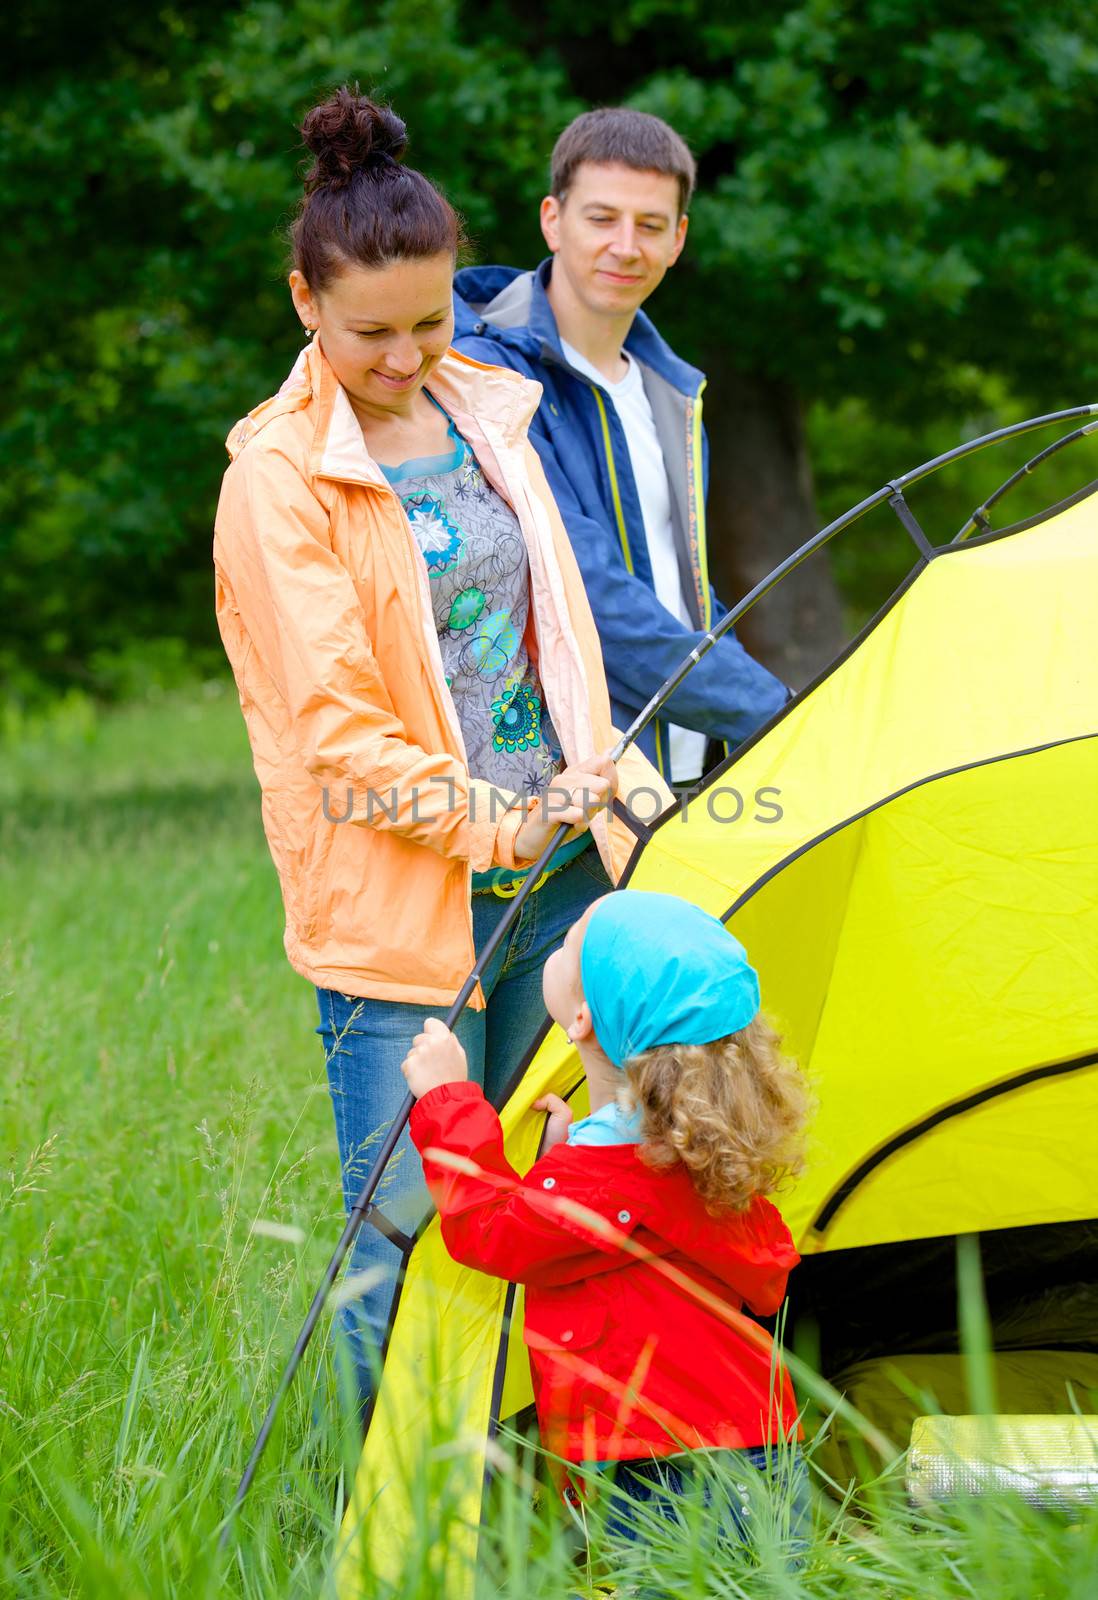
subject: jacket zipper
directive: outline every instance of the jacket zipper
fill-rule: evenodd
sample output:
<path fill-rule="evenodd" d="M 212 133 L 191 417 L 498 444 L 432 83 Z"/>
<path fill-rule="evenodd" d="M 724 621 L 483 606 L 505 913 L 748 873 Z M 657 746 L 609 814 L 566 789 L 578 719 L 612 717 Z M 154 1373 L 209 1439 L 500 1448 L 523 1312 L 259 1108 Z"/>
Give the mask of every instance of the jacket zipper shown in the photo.
<path fill-rule="evenodd" d="M 442 666 L 440 646 L 437 659 L 426 633 L 429 626 L 437 642 L 437 630 L 431 605 L 430 580 L 426 564 L 399 496 L 391 484 L 382 485 L 370 485 L 394 500 L 404 521 L 406 530 L 405 549 L 410 566 L 416 606 L 421 619 L 427 647 L 426 654 L 432 668 L 431 675 L 444 721 L 448 724 L 458 755 L 471 779 L 472 775 L 456 706 Z M 465 865 L 466 888 L 469 905 L 468 929 L 474 964 L 476 959 L 475 939 L 472 914 L 472 888 L 473 870 L 471 860 L 467 859 Z"/>
<path fill-rule="evenodd" d="M 612 497 L 621 545 L 628 572 L 634 575 L 634 565 L 628 539 L 613 453 L 607 414 L 604 401 L 597 385 L 589 384 L 599 411 Z"/>
<path fill-rule="evenodd" d="M 696 560 L 703 624 L 707 632 L 712 626 L 712 607 L 707 555 L 707 527 L 705 499 L 699 488 L 703 483 L 702 418 L 702 397 L 707 381 L 704 377 L 690 408 L 692 409 L 688 481 L 689 509 L 695 526 L 697 547 Z M 731 747 L 725 739 L 721 743 L 726 758 L 731 753 Z"/>
<path fill-rule="evenodd" d="M 690 407 L 692 412 L 688 480 L 689 512 L 696 532 L 696 570 L 704 629 L 708 631 L 712 624 L 712 612 L 707 563 L 707 529 L 704 496 L 698 492 L 703 476 L 702 429 L 702 395 L 707 383 L 704 378 Z"/>

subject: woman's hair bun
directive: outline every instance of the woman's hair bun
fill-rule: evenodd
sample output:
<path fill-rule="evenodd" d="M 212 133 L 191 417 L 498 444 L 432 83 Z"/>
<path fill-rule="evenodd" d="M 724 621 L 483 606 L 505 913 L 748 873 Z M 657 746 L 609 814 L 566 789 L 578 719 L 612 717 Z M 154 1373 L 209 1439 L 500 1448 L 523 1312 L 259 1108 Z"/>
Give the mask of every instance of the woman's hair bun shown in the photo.
<path fill-rule="evenodd" d="M 304 143 L 316 158 L 304 181 L 306 195 L 324 186 L 335 188 L 345 187 L 362 171 L 376 171 L 399 162 L 407 143 L 406 124 L 390 109 L 342 86 L 333 95 L 310 110 L 301 127 Z"/>
<path fill-rule="evenodd" d="M 316 158 L 304 181 L 304 193 L 291 229 L 293 264 L 316 294 L 351 265 L 374 270 L 397 261 L 423 259 L 446 252 L 455 261 L 463 241 L 460 220 L 447 200 L 425 175 L 400 162 L 406 145 L 406 125 L 392 109 L 360 95 L 357 86 L 341 88 L 307 113 L 301 128 L 304 142 Z"/>

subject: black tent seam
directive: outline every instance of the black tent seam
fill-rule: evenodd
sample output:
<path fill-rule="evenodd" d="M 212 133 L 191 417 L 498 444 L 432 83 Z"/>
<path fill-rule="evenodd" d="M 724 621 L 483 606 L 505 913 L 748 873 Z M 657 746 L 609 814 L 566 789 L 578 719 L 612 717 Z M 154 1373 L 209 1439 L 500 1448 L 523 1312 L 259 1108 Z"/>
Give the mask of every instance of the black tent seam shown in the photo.
<path fill-rule="evenodd" d="M 507 1283 L 490 1402 L 486 1438 L 489 1442 L 495 1438 L 499 1428 L 499 1414 L 506 1371 L 507 1357 L 511 1334 L 511 1323 L 516 1295 L 516 1284 L 512 1281 Z M 482 1498 L 491 1481 L 493 1471 L 490 1459 L 486 1458 L 482 1482 Z"/>
<path fill-rule="evenodd" d="M 403 1236 L 407 1242 L 407 1249 L 402 1252 L 402 1259 L 380 1357 L 383 1370 L 394 1330 L 411 1254 L 426 1232 L 438 1213 L 432 1206 L 421 1221 L 413 1237 Z M 492 1437 L 492 1429 L 498 1422 L 497 1412 L 502 1390 L 501 1376 L 498 1393 L 494 1382 L 488 1437 Z M 378 1395 L 376 1391 L 371 1396 L 363 1421 L 362 1435 L 365 1441 L 375 1411 Z M 505 1300 L 504 1315 L 509 1318 L 513 1306 L 514 1284 L 510 1282 Z M 504 1335 L 501 1345 L 501 1354 L 505 1357 L 509 1337 Z M 578 1081 L 569 1094 L 574 1093 L 579 1086 Z M 490 1471 L 486 1465 L 486 1475 Z M 544 1028 L 541 1037 L 547 1032 Z"/>
<path fill-rule="evenodd" d="M 864 642 L 883 620 L 927 567 L 927 562 L 919 561 L 908 573 L 899 585 L 859 632 L 820 673 L 792 697 L 766 722 L 730 752 L 724 760 L 714 767 L 694 789 L 666 809 L 651 825 L 649 833 L 650 838 L 676 818 L 683 808 L 683 802 L 690 806 L 718 781 L 758 743 L 798 707 L 843 664 Z"/>
<path fill-rule="evenodd" d="M 1098 490 L 1097 478 L 1072 495 L 1028 519 L 961 542 L 932 546 L 930 559 L 917 561 L 897 587 L 859 631 L 826 666 L 767 721 L 729 753 L 686 798 L 690 804 L 744 758 L 753 747 L 819 687 L 853 655 L 884 620 L 918 578 L 933 562 L 944 556 L 983 546 L 1030 529 L 1070 508 Z M 681 806 L 677 802 L 654 820 L 649 829 L 649 837 L 674 819 Z"/>
<path fill-rule="evenodd" d="M 968 548 L 983 546 L 1028 530 L 1078 504 L 1098 491 L 1098 479 L 1094 479 L 1077 491 L 1046 510 L 1001 529 L 993 529 L 983 534 L 957 542 L 938 547 L 935 552 L 936 557 Z"/>
<path fill-rule="evenodd" d="M 394 1330 L 410 1255 L 438 1213 L 432 1206 L 421 1221 L 403 1256 L 381 1353 L 382 1368 L 386 1359 Z M 504 1106 L 517 1088 L 553 1025 L 552 1019 L 547 1016 L 524 1059 L 516 1069 L 503 1094 Z M 502 1337 L 497 1359 L 497 1374 L 493 1381 L 493 1392 L 489 1416 L 489 1439 L 498 1425 L 498 1410 L 501 1397 L 509 1332 Z M 376 1392 L 371 1397 L 363 1422 L 363 1440 L 367 1434 L 375 1412 L 377 1397 Z M 515 1284 L 509 1284 L 504 1309 L 505 1318 L 509 1318 L 513 1308 Z M 581 1080 L 577 1080 L 564 1098 L 569 1099 L 577 1092 Z M 485 1487 L 490 1476 L 490 1466 L 485 1464 Z M 537 1154 L 541 1157 L 544 1129 Z M 502 1372 L 498 1364 L 503 1360 Z"/>
<path fill-rule="evenodd" d="M 810 1227 L 810 1233 L 819 1234 L 829 1227 L 837 1213 L 861 1184 L 887 1160 L 938 1126 L 982 1105 L 1035 1082 L 1085 1069 L 1098 1063 L 1098 1050 L 1071 1060 L 1027 1069 L 1008 1078 L 939 1108 L 887 1141 L 855 1168 L 832 1193 L 820 1209 Z"/>
<path fill-rule="evenodd" d="M 917 562 L 878 610 L 825 668 L 786 703 L 777 713 L 727 755 L 685 799 L 689 805 L 721 778 L 776 726 L 847 661 L 884 620 L 930 563 L 924 560 Z M 1097 479 L 1072 495 L 1028 519 L 960 543 L 934 547 L 934 558 L 982 546 L 1024 531 L 1052 518 L 1098 491 Z M 638 840 L 617 887 L 625 887 L 635 871 L 644 849 L 658 830 L 676 818 L 683 806 L 680 798 L 649 825 L 639 824 L 617 798 L 614 803 L 615 814 L 622 814 Z M 773 868 L 727 911 L 721 920 L 726 920 L 778 871 L 815 844 L 908 791 L 900 790 L 814 839 Z M 506 1088 L 504 1103 L 516 1089 L 553 1025 L 548 1017 Z M 405 1279 L 409 1251 L 404 1255 L 382 1350 L 382 1363 L 387 1354 Z M 1058 744 L 1076 742 L 1074 738 L 996 757 L 992 761 L 1041 752 Z M 436 1213 L 432 1208 L 410 1242 L 413 1249 Z M 376 1396 L 372 1396 L 362 1430 L 365 1438 L 376 1406 Z M 970 769 L 963 766 L 933 776 L 908 787 Z M 1079 735 L 1078 740 L 1096 736 Z M 972 767 L 989 763 L 977 762 Z"/>
<path fill-rule="evenodd" d="M 636 817 L 617 795 L 613 802 L 612 809 L 615 817 L 622 821 L 634 835 L 638 842 L 642 844 L 647 843 L 651 836 L 652 826 L 659 818 L 653 819 L 653 824 L 647 823 Z"/>
<path fill-rule="evenodd" d="M 617 890 L 626 888 L 643 854 L 644 849 L 651 838 L 651 833 L 648 840 L 638 841 L 630 856 L 615 888 Z"/>
<path fill-rule="evenodd" d="M 844 818 L 805 842 L 773 865 L 732 903 L 719 919 L 725 923 L 775 877 L 807 853 L 850 826 L 908 794 L 928 785 L 962 773 L 1098 738 L 1098 731 L 1070 736 L 1032 747 L 1008 751 L 926 775 L 883 797 L 859 811 Z"/>
<path fill-rule="evenodd" d="M 381 1234 L 405 1254 L 409 1252 L 413 1246 L 414 1240 L 397 1227 L 376 1205 L 371 1204 L 366 1211 L 364 1220 L 368 1222 Z"/>
<path fill-rule="evenodd" d="M 504 1088 L 501 1106 L 505 1106 L 512 1095 L 517 1089 L 534 1058 L 554 1025 L 551 1017 L 546 1014 L 545 1020 L 539 1028 L 528 1050 L 516 1068 Z"/>
<path fill-rule="evenodd" d="M 841 830 L 905 794 L 930 782 L 965 771 L 1096 737 L 1098 734 L 1083 734 L 1024 750 L 1010 752 L 928 776 L 882 799 L 863 811 L 845 819 L 811 840 L 770 869 L 723 914 L 721 920 L 725 922 L 772 878 L 806 852 Z M 517 1088 L 553 1025 L 548 1016 L 506 1087 L 503 1099 L 504 1105 Z M 404 1254 L 381 1355 L 383 1364 L 388 1351 L 403 1287 L 409 1252 Z M 412 1249 L 417 1244 L 436 1214 L 433 1207 L 424 1218 L 411 1241 Z M 890 601 L 890 606 L 923 568 L 919 566 L 911 573 Z M 364 1420 L 363 1431 L 364 1438 L 372 1420 L 376 1395 L 372 1399 Z M 637 852 L 628 865 L 620 886 L 624 886 L 627 877 L 631 875 L 641 852 Z M 733 758 L 709 775 L 707 783 L 698 790 L 699 795 L 717 773 L 723 771 Z M 569 1099 L 579 1086 L 578 1081 L 569 1092 Z M 668 815 L 672 815 L 680 808 L 676 805 Z M 854 640 L 849 648 L 854 649 L 859 641 Z M 866 626 L 872 629 L 875 621 Z M 662 826 L 663 818 L 655 826 Z"/>
<path fill-rule="evenodd" d="M 508 1292 L 504 1307 L 504 1318 L 507 1325 L 502 1332 L 500 1347 L 497 1353 L 497 1362 L 489 1413 L 487 1438 L 491 1440 L 498 1433 L 503 1383 L 505 1379 L 507 1353 L 511 1335 L 510 1321 L 513 1315 L 515 1292 L 515 1283 L 508 1284 Z M 577 1093 L 583 1081 L 579 1078 L 562 1098 L 568 1101 Z M 490 1463 L 486 1461 L 482 1490 L 482 1495 L 490 1482 L 492 1470 Z M 540 1159 L 543 1152 L 545 1131 L 544 1127 L 535 1159 Z M 545 1037 L 546 1029 L 540 1037 Z"/>
<path fill-rule="evenodd" d="M 384 1370 L 395 1326 L 411 1253 L 423 1229 L 424 1223 L 410 1242 L 408 1249 L 403 1251 L 384 1337 L 379 1355 L 379 1374 L 382 1382 L 384 1377 Z M 362 1437 L 364 1445 L 375 1414 L 381 1383 L 372 1392 L 362 1419 Z"/>
<path fill-rule="evenodd" d="M 515 1283 L 509 1282 L 503 1310 L 504 1324 L 497 1353 L 488 1421 L 487 1437 L 490 1441 L 497 1435 L 499 1427 L 503 1384 L 505 1380 L 507 1354 L 511 1338 L 511 1321 L 514 1315 Z M 541 1029 L 527 1061 L 532 1060 L 553 1023 L 547 1017 L 547 1024 Z M 486 1491 L 492 1476 L 491 1462 L 486 1460 L 482 1484 L 482 1496 Z M 548 1122 L 547 1117 L 539 1141 L 535 1162 L 544 1152 L 544 1140 Z M 578 1090 L 582 1081 L 578 1079 L 563 1098 L 569 1101 Z M 517 1083 L 526 1072 L 525 1064 L 519 1071 Z M 505 1099 L 510 1097 L 510 1089 Z"/>

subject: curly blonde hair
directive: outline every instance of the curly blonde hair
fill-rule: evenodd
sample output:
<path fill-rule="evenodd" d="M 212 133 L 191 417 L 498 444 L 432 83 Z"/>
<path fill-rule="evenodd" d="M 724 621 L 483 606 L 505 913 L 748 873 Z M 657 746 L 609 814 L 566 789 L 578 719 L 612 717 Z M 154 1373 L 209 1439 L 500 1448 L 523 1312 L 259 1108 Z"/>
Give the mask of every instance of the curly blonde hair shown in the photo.
<path fill-rule="evenodd" d="M 761 1015 L 740 1031 L 709 1044 L 657 1046 L 623 1063 L 627 1083 L 619 1093 L 630 1110 L 640 1110 L 643 1120 L 642 1160 L 658 1170 L 682 1163 L 711 1215 L 744 1210 L 756 1195 L 769 1195 L 803 1169 L 806 1124 L 814 1106 L 810 1090 L 797 1064 L 781 1054 L 781 1038 Z"/>

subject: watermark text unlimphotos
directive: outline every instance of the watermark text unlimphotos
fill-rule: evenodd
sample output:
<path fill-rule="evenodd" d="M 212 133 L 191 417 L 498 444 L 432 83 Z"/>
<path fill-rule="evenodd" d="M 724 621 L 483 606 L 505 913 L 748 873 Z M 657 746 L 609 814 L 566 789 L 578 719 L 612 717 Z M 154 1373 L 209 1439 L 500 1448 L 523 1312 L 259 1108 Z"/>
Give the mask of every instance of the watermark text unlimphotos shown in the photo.
<path fill-rule="evenodd" d="M 336 825 L 354 820 L 382 826 L 400 821 L 425 822 L 451 811 L 466 810 L 470 821 L 497 823 L 509 810 L 526 808 L 526 797 L 480 783 L 459 798 L 457 780 L 447 776 L 433 776 L 423 785 L 416 783 L 404 792 L 393 787 L 383 794 L 368 787 L 361 798 L 350 785 L 346 787 L 342 810 L 333 809 L 329 789 L 323 788 L 323 813 L 327 821 Z M 784 814 L 778 786 L 767 785 L 756 788 L 750 798 L 729 784 L 717 783 L 700 793 L 686 794 L 676 801 L 673 809 L 684 823 L 700 806 L 715 824 L 734 824 L 746 817 L 759 824 L 777 823 Z M 648 826 L 667 809 L 657 789 L 641 785 L 616 797 L 635 823 Z M 553 784 L 545 793 L 546 821 L 560 815 L 572 805 L 570 790 Z M 585 788 L 582 792 L 584 808 L 592 815 L 609 808 L 605 801 L 592 805 L 593 797 Z"/>

